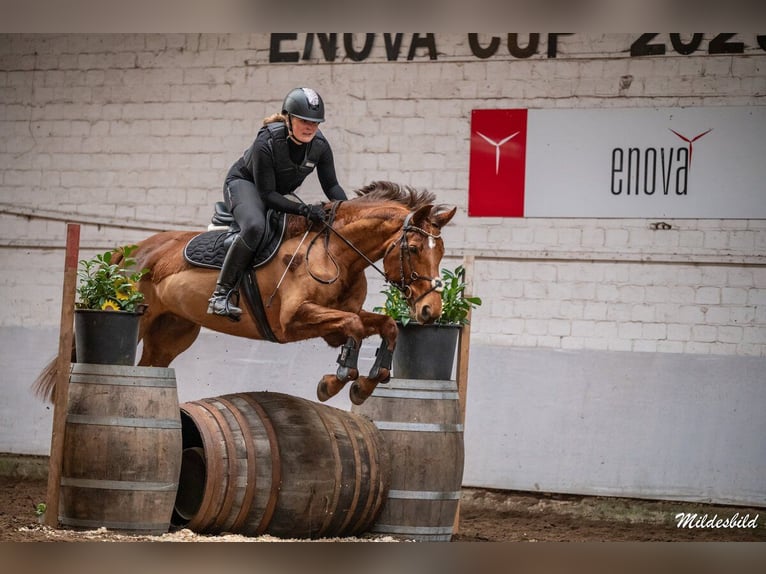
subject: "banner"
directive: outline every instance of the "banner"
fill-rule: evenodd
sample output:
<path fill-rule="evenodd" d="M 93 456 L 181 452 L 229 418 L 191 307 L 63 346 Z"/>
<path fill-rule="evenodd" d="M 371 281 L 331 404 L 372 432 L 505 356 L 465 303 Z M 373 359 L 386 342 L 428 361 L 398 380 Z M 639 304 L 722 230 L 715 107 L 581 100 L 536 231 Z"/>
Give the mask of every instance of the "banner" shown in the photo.
<path fill-rule="evenodd" d="M 469 167 L 469 215 L 504 217 L 661 218 L 766 218 L 766 107 L 747 107 L 509 110 L 473 110 L 471 120 L 471 143 Z"/>

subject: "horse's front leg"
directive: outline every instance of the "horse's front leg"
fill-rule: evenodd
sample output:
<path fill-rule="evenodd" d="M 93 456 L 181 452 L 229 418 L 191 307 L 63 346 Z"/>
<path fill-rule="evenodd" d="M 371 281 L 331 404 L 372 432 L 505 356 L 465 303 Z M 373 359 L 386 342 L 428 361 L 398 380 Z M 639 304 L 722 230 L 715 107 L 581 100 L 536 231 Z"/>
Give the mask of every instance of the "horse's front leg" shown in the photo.
<path fill-rule="evenodd" d="M 352 385 L 349 391 L 349 395 L 352 403 L 360 405 L 372 394 L 377 384 L 389 382 L 392 360 L 398 332 L 396 324 L 389 316 L 364 311 L 360 311 L 360 318 L 370 334 L 379 334 L 382 340 L 379 348 L 376 353 L 376 358 L 368 376 L 359 377 Z"/>
<path fill-rule="evenodd" d="M 317 387 L 317 396 L 319 400 L 324 402 L 339 392 L 348 381 L 355 380 L 359 377 L 358 364 L 358 356 L 361 343 L 356 341 L 353 337 L 349 337 L 346 342 L 342 346 L 337 359 L 338 368 L 335 374 L 328 374 L 323 376 Z"/>
<path fill-rule="evenodd" d="M 323 402 L 340 392 L 347 382 L 358 379 L 358 356 L 362 341 L 369 334 L 359 314 L 327 308 L 313 303 L 303 303 L 289 320 L 284 321 L 286 334 L 293 340 L 321 337 L 331 346 L 341 348 L 337 361 L 339 366 L 335 374 L 324 375 L 317 386 L 317 398 Z"/>

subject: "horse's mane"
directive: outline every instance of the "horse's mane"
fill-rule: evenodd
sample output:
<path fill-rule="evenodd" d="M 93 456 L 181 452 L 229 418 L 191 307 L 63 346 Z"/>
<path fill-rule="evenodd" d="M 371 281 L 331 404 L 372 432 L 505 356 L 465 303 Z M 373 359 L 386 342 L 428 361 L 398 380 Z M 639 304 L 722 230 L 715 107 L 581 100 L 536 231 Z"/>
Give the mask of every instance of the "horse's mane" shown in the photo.
<path fill-rule="evenodd" d="M 435 200 L 435 194 L 427 190 L 419 190 L 410 186 L 402 185 L 388 181 L 374 181 L 369 184 L 361 188 L 355 190 L 358 199 L 364 201 L 395 201 L 412 210 L 419 208 L 425 205 L 433 204 Z"/>

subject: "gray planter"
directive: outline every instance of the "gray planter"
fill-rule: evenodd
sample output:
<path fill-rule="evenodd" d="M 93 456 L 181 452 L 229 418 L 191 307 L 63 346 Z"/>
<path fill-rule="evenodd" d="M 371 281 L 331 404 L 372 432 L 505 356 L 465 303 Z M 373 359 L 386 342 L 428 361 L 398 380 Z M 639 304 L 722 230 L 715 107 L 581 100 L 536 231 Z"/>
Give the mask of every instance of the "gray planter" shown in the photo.
<path fill-rule="evenodd" d="M 135 363 L 139 325 L 141 313 L 122 311 L 108 311 L 84 309 L 76 309 L 74 318 L 75 332 L 76 363 L 128 365 L 132 367 Z"/>
<path fill-rule="evenodd" d="M 461 327 L 460 325 L 425 325 L 409 323 L 406 327 L 398 323 L 399 332 L 396 346 L 393 357 L 393 376 L 402 379 L 417 379 L 450 380 L 455 358 L 457 342 Z"/>

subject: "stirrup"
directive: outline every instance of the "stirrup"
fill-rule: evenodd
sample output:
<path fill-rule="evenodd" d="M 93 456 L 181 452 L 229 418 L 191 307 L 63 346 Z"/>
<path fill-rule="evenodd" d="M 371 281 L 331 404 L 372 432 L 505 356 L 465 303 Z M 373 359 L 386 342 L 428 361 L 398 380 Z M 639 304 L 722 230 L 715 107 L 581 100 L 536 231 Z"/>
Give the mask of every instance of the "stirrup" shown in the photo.
<path fill-rule="evenodd" d="M 243 310 L 236 305 L 239 303 L 239 293 L 235 290 L 231 290 L 227 292 L 217 292 L 210 298 L 207 313 L 226 317 L 233 321 L 239 321 Z M 236 298 L 236 304 L 231 301 Z"/>

